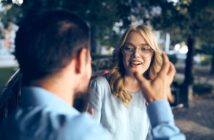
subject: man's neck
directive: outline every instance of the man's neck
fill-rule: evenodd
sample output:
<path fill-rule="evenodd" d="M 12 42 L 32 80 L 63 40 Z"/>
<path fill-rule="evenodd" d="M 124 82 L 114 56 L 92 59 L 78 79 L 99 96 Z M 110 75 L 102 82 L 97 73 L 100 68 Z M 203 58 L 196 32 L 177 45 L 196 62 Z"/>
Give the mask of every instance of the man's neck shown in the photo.
<path fill-rule="evenodd" d="M 60 80 L 56 78 L 48 78 L 50 79 L 46 79 L 33 84 L 31 85 L 33 86 L 37 86 L 45 89 L 56 96 L 61 99 L 69 105 L 73 106 L 74 96 L 74 91 L 71 85 L 68 83 L 71 83 L 65 80 L 67 79 L 60 79 Z"/>

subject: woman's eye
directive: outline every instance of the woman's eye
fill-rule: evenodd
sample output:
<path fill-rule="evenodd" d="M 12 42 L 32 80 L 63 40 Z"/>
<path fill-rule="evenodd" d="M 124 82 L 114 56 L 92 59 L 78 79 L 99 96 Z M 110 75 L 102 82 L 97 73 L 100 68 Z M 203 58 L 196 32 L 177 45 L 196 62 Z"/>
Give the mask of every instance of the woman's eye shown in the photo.
<path fill-rule="evenodd" d="M 123 48 L 128 51 L 133 51 L 133 48 L 128 46 L 128 45 Z"/>
<path fill-rule="evenodd" d="M 127 48 L 127 51 L 132 52 L 135 50 L 132 48 Z"/>
<path fill-rule="evenodd" d="M 150 50 L 147 48 L 141 48 L 141 51 L 145 51 L 143 52 Z"/>

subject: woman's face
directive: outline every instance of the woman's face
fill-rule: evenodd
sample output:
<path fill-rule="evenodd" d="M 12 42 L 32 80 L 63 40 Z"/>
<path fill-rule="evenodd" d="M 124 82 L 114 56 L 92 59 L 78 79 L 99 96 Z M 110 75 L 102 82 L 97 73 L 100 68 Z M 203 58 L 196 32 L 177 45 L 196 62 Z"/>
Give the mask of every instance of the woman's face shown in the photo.
<path fill-rule="evenodd" d="M 125 70 L 128 75 L 133 75 L 131 74 L 138 72 L 136 73 L 144 74 L 148 69 L 150 65 L 152 59 L 153 51 L 150 46 L 149 46 L 141 35 L 141 34 L 135 31 L 133 31 L 129 33 L 122 49 L 123 55 L 123 62 Z"/>

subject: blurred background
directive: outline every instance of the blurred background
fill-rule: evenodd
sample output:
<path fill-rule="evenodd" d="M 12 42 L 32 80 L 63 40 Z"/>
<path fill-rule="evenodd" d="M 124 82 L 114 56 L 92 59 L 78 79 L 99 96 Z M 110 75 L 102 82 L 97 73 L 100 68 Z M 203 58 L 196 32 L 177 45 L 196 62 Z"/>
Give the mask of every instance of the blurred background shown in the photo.
<path fill-rule="evenodd" d="M 176 67 L 177 73 L 172 86 L 173 93 L 175 100 L 172 106 L 177 124 L 183 132 L 187 135 L 187 139 L 194 140 L 209 140 L 214 139 L 214 52 L 214 1 L 210 0 L 77 0 L 0 0 L 0 90 L 4 89 L 7 85 L 6 83 L 18 68 L 18 65 L 14 57 L 14 44 L 15 34 L 19 27 L 19 24 L 22 18 L 31 13 L 35 13 L 44 9 L 57 8 L 65 8 L 77 14 L 85 20 L 91 28 L 91 49 L 93 61 L 92 63 L 93 75 L 101 75 L 107 72 L 111 66 L 112 61 L 111 54 L 118 42 L 121 35 L 128 26 L 141 24 L 150 25 L 154 28 L 158 41 L 161 47 L 167 54 Z M 5 109 L 3 103 L 7 102 L 7 95 L 2 91 L 0 94 L 0 110 Z M 0 115 L 5 115 L 5 113 L 0 112 Z"/>

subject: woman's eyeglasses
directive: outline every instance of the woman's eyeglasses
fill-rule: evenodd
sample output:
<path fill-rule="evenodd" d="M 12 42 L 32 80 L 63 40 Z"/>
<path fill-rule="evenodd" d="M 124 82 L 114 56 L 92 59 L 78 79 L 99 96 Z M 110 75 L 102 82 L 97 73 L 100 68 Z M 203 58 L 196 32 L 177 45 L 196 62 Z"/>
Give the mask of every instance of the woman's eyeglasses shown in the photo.
<path fill-rule="evenodd" d="M 127 55 L 133 55 L 136 51 L 140 54 L 139 55 L 146 57 L 151 56 L 153 52 L 153 51 L 149 46 L 149 45 L 144 44 L 146 45 L 142 45 L 139 47 L 134 47 L 133 45 L 129 44 L 125 44 L 123 47 L 123 52 Z"/>

